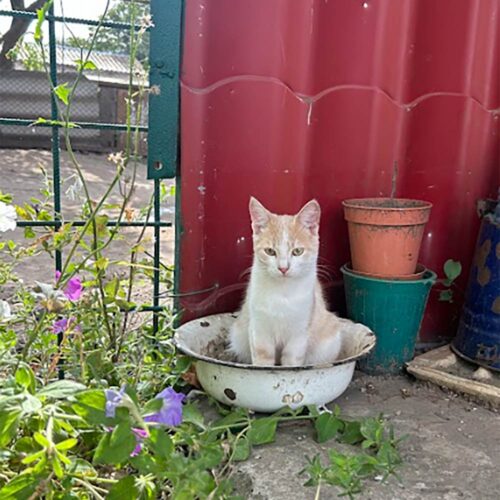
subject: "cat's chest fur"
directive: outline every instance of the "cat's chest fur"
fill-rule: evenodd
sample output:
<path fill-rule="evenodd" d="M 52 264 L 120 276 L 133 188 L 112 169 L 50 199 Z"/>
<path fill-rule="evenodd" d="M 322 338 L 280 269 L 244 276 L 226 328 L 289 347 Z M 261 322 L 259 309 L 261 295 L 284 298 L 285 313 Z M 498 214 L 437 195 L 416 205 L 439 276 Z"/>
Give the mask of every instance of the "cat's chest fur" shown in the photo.
<path fill-rule="evenodd" d="M 314 281 L 308 280 L 301 280 L 297 282 L 290 280 L 282 280 L 282 283 L 270 283 L 265 280 L 255 280 L 251 285 L 249 291 L 248 302 L 250 317 L 258 317 L 266 322 L 271 330 L 287 330 L 289 325 L 299 326 L 299 324 L 306 328 L 310 321 L 314 300 Z"/>

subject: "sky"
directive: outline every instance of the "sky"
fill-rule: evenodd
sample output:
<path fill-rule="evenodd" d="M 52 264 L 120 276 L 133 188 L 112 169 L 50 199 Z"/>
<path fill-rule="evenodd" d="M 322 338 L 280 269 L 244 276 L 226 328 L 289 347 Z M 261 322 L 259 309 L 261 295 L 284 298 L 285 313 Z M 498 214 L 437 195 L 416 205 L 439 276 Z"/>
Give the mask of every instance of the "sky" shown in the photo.
<path fill-rule="evenodd" d="M 97 19 L 104 11 L 106 0 L 54 0 L 54 4 L 56 15 L 60 15 L 63 9 L 65 17 L 76 17 L 86 19 Z M 75 36 L 88 36 L 88 27 L 76 24 L 71 24 L 70 27 Z M 10 25 L 10 17 L 0 16 L 0 34 L 6 31 Z M 11 10 L 9 0 L 0 0 L 0 10 Z M 62 27 L 59 27 L 57 35 L 59 40 L 62 36 Z M 35 26 L 33 22 L 28 30 L 32 32 Z M 27 6 L 33 0 L 25 0 Z M 70 35 L 66 32 L 65 37 Z"/>

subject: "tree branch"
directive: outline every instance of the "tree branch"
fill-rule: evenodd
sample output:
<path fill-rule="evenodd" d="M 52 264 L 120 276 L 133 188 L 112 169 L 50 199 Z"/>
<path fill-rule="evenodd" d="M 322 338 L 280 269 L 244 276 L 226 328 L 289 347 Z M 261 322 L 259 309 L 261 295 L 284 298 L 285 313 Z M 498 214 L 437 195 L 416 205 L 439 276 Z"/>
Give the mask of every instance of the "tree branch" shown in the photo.
<path fill-rule="evenodd" d="M 16 45 L 19 40 L 26 32 L 33 19 L 31 18 L 23 18 L 13 17 L 11 23 L 9 30 L 0 38 L 0 43 L 2 43 L 2 47 L 0 53 L 0 69 L 11 69 L 14 63 L 9 59 L 7 57 L 8 52 Z M 30 12 L 34 12 L 39 9 L 45 4 L 46 0 L 34 0 L 26 9 L 24 0 L 10 0 L 12 10 L 17 10 Z"/>

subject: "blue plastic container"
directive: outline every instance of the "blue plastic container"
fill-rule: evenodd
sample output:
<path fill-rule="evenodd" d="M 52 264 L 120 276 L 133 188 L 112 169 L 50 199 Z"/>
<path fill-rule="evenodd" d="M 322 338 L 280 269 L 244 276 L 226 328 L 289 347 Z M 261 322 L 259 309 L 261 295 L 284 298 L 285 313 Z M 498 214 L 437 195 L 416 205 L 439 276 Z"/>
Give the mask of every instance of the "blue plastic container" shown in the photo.
<path fill-rule="evenodd" d="M 497 213 L 487 215 L 482 222 L 468 285 L 465 302 L 457 335 L 452 344 L 452 348 L 457 354 L 465 359 L 494 370 L 500 370 L 500 210 L 497 209 Z"/>

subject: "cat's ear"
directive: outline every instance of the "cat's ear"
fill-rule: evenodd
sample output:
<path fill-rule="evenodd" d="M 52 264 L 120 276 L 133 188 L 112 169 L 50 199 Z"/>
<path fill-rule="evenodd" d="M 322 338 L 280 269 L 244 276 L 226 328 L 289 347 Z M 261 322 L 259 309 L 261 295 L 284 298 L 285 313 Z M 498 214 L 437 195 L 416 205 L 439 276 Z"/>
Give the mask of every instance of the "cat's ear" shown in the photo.
<path fill-rule="evenodd" d="M 251 196 L 249 204 L 249 210 L 251 218 L 252 224 L 252 228 L 255 234 L 259 234 L 262 230 L 268 223 L 272 214 L 255 198 Z"/>
<path fill-rule="evenodd" d="M 314 234 L 318 232 L 321 210 L 319 203 L 314 199 L 304 205 L 297 215 L 295 216 L 298 221 L 305 227 Z"/>

